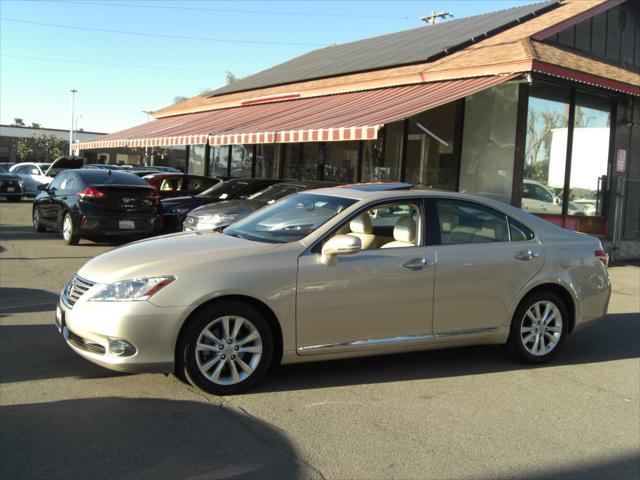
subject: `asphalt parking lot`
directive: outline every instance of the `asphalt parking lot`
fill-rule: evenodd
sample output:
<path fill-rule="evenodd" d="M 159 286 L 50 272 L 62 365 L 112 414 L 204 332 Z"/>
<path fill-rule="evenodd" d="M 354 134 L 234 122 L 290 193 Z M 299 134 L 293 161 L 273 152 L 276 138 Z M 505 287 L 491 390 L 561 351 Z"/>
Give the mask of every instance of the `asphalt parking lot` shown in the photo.
<path fill-rule="evenodd" d="M 514 362 L 498 347 L 477 347 L 343 361 L 279 367 L 252 393 L 222 398 L 206 395 L 166 375 L 125 375 L 105 370 L 82 359 L 67 348 L 52 322 L 58 295 L 69 277 L 90 258 L 115 247 L 82 240 L 79 246 L 66 246 L 55 233 L 36 234 L 30 226 L 31 202 L 0 204 L 0 478 L 316 478 L 333 479 L 374 478 L 501 479 L 513 478 L 640 479 L 640 266 L 619 266 L 610 269 L 615 288 L 607 320 L 571 337 L 555 363 L 534 368 Z"/>

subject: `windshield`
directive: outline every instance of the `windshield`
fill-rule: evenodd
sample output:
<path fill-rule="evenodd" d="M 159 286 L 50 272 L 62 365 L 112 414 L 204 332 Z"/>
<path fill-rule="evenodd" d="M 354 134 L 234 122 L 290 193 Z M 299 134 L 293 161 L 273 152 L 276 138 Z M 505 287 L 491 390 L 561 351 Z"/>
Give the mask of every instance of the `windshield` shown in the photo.
<path fill-rule="evenodd" d="M 229 180 L 227 181 L 221 182 L 197 195 L 197 197 L 204 197 L 209 199 L 222 200 L 234 198 L 236 193 L 246 188 L 250 184 L 246 181 L 234 180 Z"/>
<path fill-rule="evenodd" d="M 299 193 L 286 198 L 272 205 L 259 210 L 253 214 L 241 220 L 224 230 L 225 234 L 256 241 L 272 243 L 288 243 L 302 239 L 355 202 L 356 200 L 330 196 Z"/>
<path fill-rule="evenodd" d="M 301 187 L 297 185 L 283 184 L 277 184 L 269 187 L 248 197 L 248 199 L 266 203 L 274 203 L 275 201 L 299 191 Z"/>

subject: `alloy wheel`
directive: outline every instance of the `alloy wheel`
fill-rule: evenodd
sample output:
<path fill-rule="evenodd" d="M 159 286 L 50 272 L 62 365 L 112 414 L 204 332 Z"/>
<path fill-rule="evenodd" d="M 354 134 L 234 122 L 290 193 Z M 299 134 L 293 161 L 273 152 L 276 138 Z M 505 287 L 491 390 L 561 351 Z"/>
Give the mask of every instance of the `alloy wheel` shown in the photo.
<path fill-rule="evenodd" d="M 203 328 L 198 337 L 195 348 L 195 360 L 201 374 L 210 381 L 219 385 L 235 385 L 247 379 L 259 365 L 262 356 L 263 348 L 261 335 L 255 325 L 247 319 L 239 316 L 226 315 L 215 319 Z"/>
<path fill-rule="evenodd" d="M 67 242 L 71 237 L 73 228 L 72 223 L 71 217 L 68 215 L 64 216 L 62 232 L 63 233 L 63 237 Z"/>
<path fill-rule="evenodd" d="M 520 336 L 521 341 L 526 351 L 535 356 L 540 357 L 548 354 L 555 349 L 561 338 L 563 331 L 563 321 L 561 312 L 556 304 L 548 300 L 544 300 L 533 303 L 526 311 L 521 321 Z"/>

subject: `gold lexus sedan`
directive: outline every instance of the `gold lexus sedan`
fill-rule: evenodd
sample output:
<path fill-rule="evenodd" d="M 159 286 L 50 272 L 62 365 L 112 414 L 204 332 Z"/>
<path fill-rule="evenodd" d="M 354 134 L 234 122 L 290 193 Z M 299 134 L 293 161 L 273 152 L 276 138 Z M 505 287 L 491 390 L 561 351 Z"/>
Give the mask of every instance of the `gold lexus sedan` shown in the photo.
<path fill-rule="evenodd" d="M 486 199 L 462 194 L 420 190 L 389 190 L 389 185 L 368 184 L 314 190 L 292 195 L 239 221 L 219 233 L 181 233 L 133 243 L 91 259 L 64 287 L 55 319 L 69 346 L 81 356 L 106 368 L 129 372 L 174 372 L 205 391 L 217 394 L 237 393 L 257 383 L 273 363 L 292 363 L 480 344 L 506 344 L 511 352 L 525 362 L 542 363 L 556 356 L 567 335 L 605 316 L 611 292 L 607 271 L 608 258 L 597 238 L 564 230 L 512 206 Z"/>

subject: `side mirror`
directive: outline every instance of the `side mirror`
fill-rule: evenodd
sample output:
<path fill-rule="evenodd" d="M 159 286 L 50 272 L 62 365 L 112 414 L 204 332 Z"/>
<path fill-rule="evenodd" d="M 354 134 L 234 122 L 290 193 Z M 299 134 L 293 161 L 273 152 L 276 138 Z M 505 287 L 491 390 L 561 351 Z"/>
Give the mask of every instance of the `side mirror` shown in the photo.
<path fill-rule="evenodd" d="M 336 235 L 326 242 L 322 249 L 321 262 L 327 266 L 331 266 L 336 264 L 338 255 L 346 255 L 358 253 L 362 247 L 361 239 L 357 237 L 349 235 Z"/>
<path fill-rule="evenodd" d="M 38 184 L 37 186 L 37 190 L 40 191 L 46 191 L 48 186 L 48 184 Z"/>

